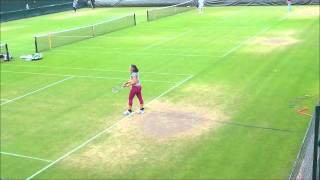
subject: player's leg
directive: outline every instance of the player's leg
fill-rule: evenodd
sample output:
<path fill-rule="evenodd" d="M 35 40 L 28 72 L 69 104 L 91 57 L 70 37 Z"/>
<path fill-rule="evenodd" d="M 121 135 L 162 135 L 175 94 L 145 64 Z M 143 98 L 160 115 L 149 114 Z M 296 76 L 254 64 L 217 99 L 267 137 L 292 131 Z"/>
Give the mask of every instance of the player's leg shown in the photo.
<path fill-rule="evenodd" d="M 144 103 L 142 95 L 142 89 L 143 88 L 139 87 L 136 95 L 137 95 L 140 105 L 140 108 L 139 113 L 142 114 L 144 113 Z"/>
<path fill-rule="evenodd" d="M 136 96 L 136 91 L 134 87 L 132 87 L 129 94 L 128 101 L 128 110 L 123 113 L 125 115 L 131 115 L 133 113 L 132 110 L 133 101 L 135 94 Z"/>

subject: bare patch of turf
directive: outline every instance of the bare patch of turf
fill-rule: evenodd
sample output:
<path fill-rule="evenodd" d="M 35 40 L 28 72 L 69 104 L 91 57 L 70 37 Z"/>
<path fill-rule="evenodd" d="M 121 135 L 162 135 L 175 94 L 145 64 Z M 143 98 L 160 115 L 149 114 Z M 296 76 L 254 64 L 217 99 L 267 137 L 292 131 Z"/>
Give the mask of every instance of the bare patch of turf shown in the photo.
<path fill-rule="evenodd" d="M 317 6 L 313 6 L 315 7 L 301 8 L 297 8 L 293 7 L 293 11 L 289 13 L 289 14 L 288 18 L 291 19 L 310 19 L 319 17 L 319 7 Z"/>
<path fill-rule="evenodd" d="M 211 110 L 189 105 L 167 101 L 154 101 L 146 109 L 146 113 L 142 115 L 136 114 L 119 123 L 112 131 L 112 132 L 95 144 L 85 148 L 85 150 L 76 156 L 70 157 L 64 164 L 71 167 L 75 167 L 83 169 L 89 169 L 97 167 L 111 167 L 100 171 L 104 173 L 115 174 L 124 172 L 115 172 L 115 170 L 124 170 L 134 166 L 140 163 L 154 163 L 165 160 L 172 152 L 178 152 L 183 150 L 188 142 L 217 128 L 222 125 L 214 121 L 223 121 L 228 119 L 221 110 Z"/>
<path fill-rule="evenodd" d="M 185 137 L 196 136 L 200 135 L 217 126 L 217 124 L 213 123 L 216 120 L 222 120 L 227 119 L 223 113 L 216 110 L 207 111 L 202 108 L 186 104 L 174 104 L 169 102 L 165 102 L 155 101 L 152 105 L 146 114 L 139 118 L 140 123 L 140 127 L 145 135 L 151 137 L 155 138 L 157 140 L 169 140 L 173 138 L 178 138 Z"/>
<path fill-rule="evenodd" d="M 291 37 L 281 37 L 283 38 L 278 37 L 270 38 L 263 37 L 261 38 L 257 38 L 256 40 L 257 44 L 259 44 L 269 46 L 275 46 L 277 47 L 282 46 L 286 46 L 294 44 L 298 42 L 298 40 Z"/>
<path fill-rule="evenodd" d="M 132 121 L 132 118 L 129 118 L 124 121 L 120 122 L 112 131 L 100 139 L 101 141 L 85 148 L 85 150 L 78 155 L 72 157 L 65 162 L 66 165 L 72 167 L 76 167 L 79 169 L 89 169 L 94 168 L 98 166 L 103 167 L 109 167 L 108 169 L 104 169 L 103 171 L 110 174 L 115 173 L 114 171 L 115 169 L 120 170 L 125 167 L 133 165 L 141 161 L 145 155 L 147 146 L 145 145 L 146 141 L 139 133 L 136 129 L 136 122 Z"/>
<path fill-rule="evenodd" d="M 258 37 L 253 40 L 250 42 L 247 43 L 250 45 L 254 45 L 254 48 L 252 48 L 252 46 L 249 46 L 251 47 L 244 50 L 247 51 L 251 53 L 268 53 L 276 50 L 280 50 L 281 48 L 285 48 L 295 44 L 301 41 L 295 38 L 291 36 L 293 35 L 285 34 L 287 35 L 281 35 L 269 37 Z M 291 34 L 294 32 L 290 32 Z"/>
<path fill-rule="evenodd" d="M 299 32 L 299 30 L 293 29 L 288 29 L 290 30 L 275 31 L 270 34 L 276 37 L 292 37 L 298 34 Z"/>

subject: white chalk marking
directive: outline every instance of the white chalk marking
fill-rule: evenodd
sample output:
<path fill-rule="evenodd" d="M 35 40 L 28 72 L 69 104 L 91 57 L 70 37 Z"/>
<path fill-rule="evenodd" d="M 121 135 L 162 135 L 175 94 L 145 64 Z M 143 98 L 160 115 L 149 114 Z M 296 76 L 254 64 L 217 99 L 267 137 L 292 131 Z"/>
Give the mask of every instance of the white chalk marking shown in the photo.
<path fill-rule="evenodd" d="M 18 100 L 33 94 L 46 89 L 56 85 L 63 82 L 73 78 L 74 77 L 70 76 L 68 77 L 67 77 L 63 79 L 47 85 L 38 89 L 25 94 L 9 100 L 4 102 L 0 104 L 1 106 L 4 105 L 8 104 L 9 103 L 14 102 Z"/>
<path fill-rule="evenodd" d="M 30 159 L 42 161 L 48 162 L 52 162 L 52 160 L 49 160 L 41 158 L 30 156 L 29 156 L 18 154 L 6 152 L 1 151 L 0 154 L 11 156 L 17 157 Z"/>

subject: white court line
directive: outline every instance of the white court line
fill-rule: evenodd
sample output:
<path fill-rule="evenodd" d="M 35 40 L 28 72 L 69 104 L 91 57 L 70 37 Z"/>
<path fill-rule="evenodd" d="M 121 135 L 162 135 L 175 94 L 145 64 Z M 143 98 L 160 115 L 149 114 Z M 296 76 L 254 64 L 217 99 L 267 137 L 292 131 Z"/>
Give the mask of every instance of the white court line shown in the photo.
<path fill-rule="evenodd" d="M 63 79 L 47 85 L 34 91 L 32 91 L 23 95 L 17 97 L 9 100 L 0 104 L 1 106 L 12 102 L 16 101 L 25 97 L 31 95 L 35 93 L 46 89 L 58 84 L 70 79 L 75 78 L 71 76 L 70 76 L 68 77 L 67 77 Z"/>
<path fill-rule="evenodd" d="M 1 64 L 1 66 L 13 66 L 24 67 L 39 68 L 39 67 L 43 68 L 60 69 L 65 69 L 82 70 L 93 71 L 110 72 L 115 72 L 124 73 L 128 73 L 128 71 L 118 70 L 98 69 L 100 68 L 86 68 L 72 67 L 54 66 L 36 65 L 25 65 L 7 64 Z M 149 74 L 162 75 L 166 75 L 183 76 L 188 76 L 192 74 L 175 73 L 170 73 L 152 72 L 145 71 L 140 73 L 141 74 Z"/>
<path fill-rule="evenodd" d="M 8 101 L 10 99 L 7 99 L 1 98 L 0 101 Z"/>
<path fill-rule="evenodd" d="M 0 154 L 11 156 L 17 157 L 30 159 L 42 161 L 48 162 L 52 162 L 52 160 L 49 160 L 41 158 L 29 156 L 18 154 L 6 152 L 1 151 Z"/>
<path fill-rule="evenodd" d="M 157 43 L 154 43 L 150 45 L 144 47 L 143 50 L 146 50 L 152 48 L 156 46 L 159 46 L 160 45 L 168 42 L 179 38 L 191 32 L 191 30 L 187 30 L 189 31 L 185 31 L 181 33 L 180 33 L 175 36 L 171 38 L 166 39 L 162 41 L 158 41 Z"/>
<path fill-rule="evenodd" d="M 0 71 L 2 73 L 8 73 L 25 74 L 41 75 L 48 76 L 63 76 L 63 77 L 67 76 L 71 76 L 75 78 L 86 78 L 101 79 L 105 79 L 120 80 L 125 81 L 129 79 L 127 78 L 118 78 L 102 76 L 97 76 L 81 75 L 65 74 L 61 74 L 43 73 L 27 72 L 23 71 Z M 149 82 L 164 83 L 175 84 L 175 82 L 167 81 L 149 80 L 142 80 L 145 82 Z"/>
<path fill-rule="evenodd" d="M 105 133 L 108 132 L 115 127 L 122 121 L 127 117 L 124 117 L 111 126 L 104 130 L 100 132 L 94 136 L 83 143 L 76 147 L 59 158 L 41 169 L 36 172 L 32 175 L 25 179 L 28 180 L 29 180 L 33 178 L 47 169 L 64 159 L 79 149 L 83 147 L 89 143 L 93 140 Z M 152 100 L 148 103 L 146 104 L 148 105 L 152 103 L 155 100 L 167 94 L 168 93 L 194 77 L 194 75 L 190 75 L 190 76 L 176 85 L 169 89 Z M 227 56 L 241 47 L 249 40 L 253 38 L 251 36 L 250 38 L 243 41 L 238 45 L 232 48 L 223 55 L 225 56 L 222 56 L 218 59 L 221 59 Z M 274 24 L 266 28 L 261 31 L 252 36 L 255 37 L 265 32 L 270 29 L 274 26 Z M 280 19 L 279 23 L 280 22 L 286 18 L 285 16 L 284 18 Z"/>
<path fill-rule="evenodd" d="M 96 139 L 102 135 L 110 131 L 127 118 L 128 117 L 124 117 L 112 125 L 98 133 L 81 144 L 74 148 L 70 151 L 65 154 L 49 164 L 36 172 L 27 178 L 25 179 L 28 180 L 29 180 L 33 178 L 47 169 L 64 159 L 69 156 L 76 151 L 85 146 L 92 141 Z M 146 104 L 146 106 L 150 105 L 153 102 L 158 99 L 167 94 L 173 90 L 180 86 L 189 80 L 194 76 L 192 74 L 185 79 L 173 86 L 158 96 L 154 98 Z"/>

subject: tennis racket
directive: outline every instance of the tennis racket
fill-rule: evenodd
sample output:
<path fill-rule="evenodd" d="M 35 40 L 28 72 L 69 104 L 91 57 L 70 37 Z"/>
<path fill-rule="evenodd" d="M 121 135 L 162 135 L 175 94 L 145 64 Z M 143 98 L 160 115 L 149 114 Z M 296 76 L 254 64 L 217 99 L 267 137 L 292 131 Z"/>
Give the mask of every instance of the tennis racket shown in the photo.
<path fill-rule="evenodd" d="M 121 91 L 123 88 L 123 86 L 122 85 L 118 85 L 113 87 L 112 86 L 112 91 L 113 93 L 117 93 Z"/>

